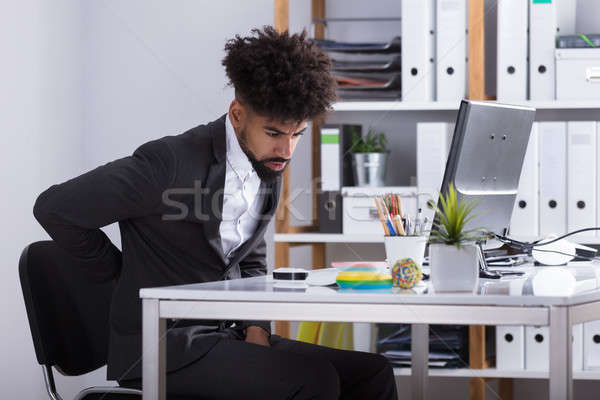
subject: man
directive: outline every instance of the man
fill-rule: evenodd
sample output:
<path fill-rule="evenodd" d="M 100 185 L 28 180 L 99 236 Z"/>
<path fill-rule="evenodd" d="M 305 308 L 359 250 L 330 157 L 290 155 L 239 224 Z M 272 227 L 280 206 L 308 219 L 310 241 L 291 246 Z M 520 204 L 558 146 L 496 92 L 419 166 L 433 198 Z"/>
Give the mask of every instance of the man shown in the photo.
<path fill-rule="evenodd" d="M 61 184 L 52 186 L 40 195 L 34 207 L 34 215 L 57 244 L 89 264 L 88 272 L 93 279 L 118 279 L 111 307 L 108 378 L 130 387 L 141 387 L 141 303 L 137 295 L 140 288 L 202 282 L 262 275 L 266 273 L 264 230 L 278 205 L 281 177 L 309 120 L 324 114 L 335 99 L 335 83 L 329 72 L 331 60 L 301 34 L 278 33 L 270 26 L 247 37 L 237 36 L 226 44 L 223 64 L 236 94 L 226 115 L 206 125 L 201 125 L 180 135 L 161 138 L 142 145 L 130 156 L 109 163 Z M 270 323 L 262 321 L 179 321 L 168 322 L 167 343 L 167 390 L 169 394 L 208 399 L 395 399 L 396 391 L 392 369 L 383 357 L 374 354 L 336 350 L 285 339 L 270 333 Z M 99 228 L 118 220 L 121 232 L 122 253 L 114 246 Z"/>

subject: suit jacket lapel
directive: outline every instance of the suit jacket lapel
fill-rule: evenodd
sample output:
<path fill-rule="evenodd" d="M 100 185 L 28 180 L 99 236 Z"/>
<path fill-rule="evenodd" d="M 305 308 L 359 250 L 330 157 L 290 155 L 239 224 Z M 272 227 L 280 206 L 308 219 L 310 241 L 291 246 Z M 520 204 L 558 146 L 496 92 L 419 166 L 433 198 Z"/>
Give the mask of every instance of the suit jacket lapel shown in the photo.
<path fill-rule="evenodd" d="M 226 259 L 222 248 L 219 227 L 222 220 L 223 200 L 223 195 L 226 171 L 226 148 L 225 125 L 225 116 L 224 116 L 210 124 L 209 128 L 212 138 L 214 160 L 210 165 L 202 197 L 202 212 L 204 217 L 209 219 L 202 222 L 206 239 L 219 257 L 223 264 L 226 264 Z"/>

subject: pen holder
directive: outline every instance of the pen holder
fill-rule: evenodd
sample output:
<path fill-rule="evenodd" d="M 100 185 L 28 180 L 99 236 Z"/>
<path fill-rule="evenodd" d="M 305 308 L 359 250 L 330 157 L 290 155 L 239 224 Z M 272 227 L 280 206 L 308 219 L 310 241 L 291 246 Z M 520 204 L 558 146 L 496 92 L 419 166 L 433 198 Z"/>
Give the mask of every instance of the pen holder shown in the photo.
<path fill-rule="evenodd" d="M 384 236 L 384 242 L 386 254 L 386 260 L 390 268 L 399 260 L 406 258 L 412 258 L 419 268 L 422 266 L 427 240 L 427 237 L 423 236 Z"/>

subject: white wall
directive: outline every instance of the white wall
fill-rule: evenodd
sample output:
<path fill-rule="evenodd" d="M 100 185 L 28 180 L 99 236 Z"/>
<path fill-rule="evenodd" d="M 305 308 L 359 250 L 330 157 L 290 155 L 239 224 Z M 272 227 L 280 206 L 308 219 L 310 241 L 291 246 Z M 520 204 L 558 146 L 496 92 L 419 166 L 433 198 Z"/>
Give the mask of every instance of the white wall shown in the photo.
<path fill-rule="evenodd" d="M 78 0 L 0 1 L 0 110 L 0 131 L 3 139 L 0 148 L 0 181 L 2 182 L 0 248 L 3 275 L 0 281 L 1 332 L 0 349 L 0 398 L 27 399 L 42 398 L 44 394 L 41 370 L 35 359 L 18 277 L 17 264 L 21 251 L 27 243 L 46 237 L 33 218 L 32 209 L 35 198 L 42 188 L 81 172 L 83 168 L 81 70 L 81 8 Z"/>
<path fill-rule="evenodd" d="M 221 64 L 226 40 L 237 34 L 247 34 L 251 28 L 273 23 L 273 0 L 243 2 L 232 0 L 215 1 L 203 0 L 184 0 L 173 2 L 154 0 L 136 0 L 126 1 L 111 0 L 86 3 L 85 99 L 85 144 L 86 166 L 91 168 L 119 157 L 129 155 L 140 145 L 155 138 L 182 133 L 187 129 L 216 119 L 226 112 L 234 92 L 227 84 L 224 69 Z M 105 229 L 117 244 L 120 240 L 117 226 L 113 225 Z"/>
<path fill-rule="evenodd" d="M 28 242 L 48 238 L 32 217 L 32 209 L 36 196 L 46 187 L 79 174 L 100 164 L 131 153 L 138 145 L 157 137 L 177 133 L 217 118 L 226 111 L 233 92 L 227 87 L 221 62 L 225 40 L 237 33 L 246 34 L 250 28 L 273 23 L 273 0 L 263 0 L 250 2 L 194 0 L 173 2 L 149 1 L 22 0 L 18 1 L 0 0 L 0 104 L 2 111 L 0 122 L 3 143 L 0 147 L 0 179 L 3 183 L 0 207 L 3 217 L 0 241 L 4 275 L 0 283 L 0 301 L 2 312 L 0 323 L 0 398 L 31 399 L 46 397 L 41 371 L 34 354 L 17 272 L 17 263 L 21 251 Z M 72 398 L 79 387 L 103 384 L 105 373 L 104 369 L 80 378 L 57 377 L 57 384 L 64 399 Z M 119 241 L 115 230 L 110 228 L 112 240 Z"/>
<path fill-rule="evenodd" d="M 598 23 L 600 16 L 600 1 L 596 0 L 577 0 L 576 17 L 576 33 L 587 34 L 595 33 L 596 34 L 600 33 L 600 27 Z"/>

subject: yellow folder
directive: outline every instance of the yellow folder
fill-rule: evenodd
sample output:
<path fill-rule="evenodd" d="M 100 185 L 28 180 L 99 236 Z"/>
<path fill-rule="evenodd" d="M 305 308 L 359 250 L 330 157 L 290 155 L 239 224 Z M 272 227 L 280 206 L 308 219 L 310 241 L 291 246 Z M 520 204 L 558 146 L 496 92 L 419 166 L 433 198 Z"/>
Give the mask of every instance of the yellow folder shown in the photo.
<path fill-rule="evenodd" d="M 301 322 L 298 329 L 297 340 L 310 343 L 338 349 L 351 350 L 353 349 L 353 326 L 351 323 L 339 322 Z"/>

